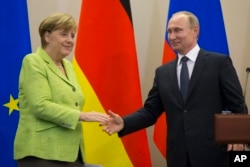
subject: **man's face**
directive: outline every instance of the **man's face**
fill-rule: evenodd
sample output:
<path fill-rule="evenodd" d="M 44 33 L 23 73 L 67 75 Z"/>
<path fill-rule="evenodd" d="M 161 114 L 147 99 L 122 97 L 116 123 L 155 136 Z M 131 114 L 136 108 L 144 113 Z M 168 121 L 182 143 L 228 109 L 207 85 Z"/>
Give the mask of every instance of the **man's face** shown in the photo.
<path fill-rule="evenodd" d="M 197 43 L 197 39 L 199 28 L 198 30 L 198 26 L 191 27 L 190 22 L 189 24 L 188 18 L 187 16 L 183 14 L 178 14 L 180 15 L 174 15 L 170 20 L 168 24 L 167 33 L 168 31 L 168 39 L 172 48 L 179 53 L 184 55 L 188 53 Z"/>

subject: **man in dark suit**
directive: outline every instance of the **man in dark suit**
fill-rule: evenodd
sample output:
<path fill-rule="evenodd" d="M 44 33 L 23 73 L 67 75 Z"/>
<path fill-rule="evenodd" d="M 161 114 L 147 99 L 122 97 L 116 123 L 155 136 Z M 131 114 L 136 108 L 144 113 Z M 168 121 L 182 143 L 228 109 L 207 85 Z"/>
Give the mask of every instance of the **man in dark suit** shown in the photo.
<path fill-rule="evenodd" d="M 243 150 L 244 144 L 238 144 L 220 145 L 214 142 L 214 114 L 220 113 L 227 108 L 233 113 L 240 113 L 244 111 L 245 104 L 241 86 L 231 60 L 229 56 L 222 55 L 217 53 L 209 52 L 201 49 L 197 43 L 199 32 L 199 23 L 197 17 L 190 12 L 182 11 L 174 14 L 168 24 L 168 38 L 172 47 L 178 54 L 177 59 L 158 68 L 156 70 L 153 86 L 149 93 L 144 105 L 140 110 L 122 118 L 118 115 L 110 111 L 111 120 L 102 128 L 109 134 L 117 132 L 120 137 L 133 132 L 152 125 L 156 122 L 158 117 L 165 111 L 167 115 L 168 132 L 167 149 L 167 163 L 168 167 L 226 167 L 229 165 L 228 154 L 228 150 Z M 186 60 L 182 61 L 183 56 Z"/>

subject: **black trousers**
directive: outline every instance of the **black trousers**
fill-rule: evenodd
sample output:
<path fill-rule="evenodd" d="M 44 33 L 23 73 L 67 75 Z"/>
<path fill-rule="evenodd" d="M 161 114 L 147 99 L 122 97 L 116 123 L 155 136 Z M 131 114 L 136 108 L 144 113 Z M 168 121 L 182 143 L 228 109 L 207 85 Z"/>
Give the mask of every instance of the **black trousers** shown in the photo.
<path fill-rule="evenodd" d="M 18 167 L 85 167 L 85 166 L 82 160 L 80 152 L 79 151 L 78 159 L 74 162 L 67 162 L 52 160 L 47 160 L 39 158 L 33 156 L 29 156 L 19 160 L 17 160 Z"/>

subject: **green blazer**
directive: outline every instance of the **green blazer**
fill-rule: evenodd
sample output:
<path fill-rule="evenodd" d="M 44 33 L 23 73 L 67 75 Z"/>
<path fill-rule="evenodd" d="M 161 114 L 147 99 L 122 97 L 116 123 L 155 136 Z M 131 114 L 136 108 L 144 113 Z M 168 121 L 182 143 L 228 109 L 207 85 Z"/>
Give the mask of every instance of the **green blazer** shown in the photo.
<path fill-rule="evenodd" d="M 79 119 L 80 114 L 83 104 L 83 94 L 80 86 L 77 80 L 72 64 L 67 60 L 63 58 L 63 64 L 65 68 L 67 76 L 63 75 L 59 69 L 48 55 L 42 48 L 38 48 L 36 52 L 28 55 L 24 58 L 20 74 L 19 83 L 19 97 L 20 117 L 14 144 L 14 159 L 20 159 L 29 156 L 33 156 L 45 159 L 52 160 L 67 161 L 71 162 L 77 159 L 79 149 L 80 147 L 83 155 L 82 125 Z"/>

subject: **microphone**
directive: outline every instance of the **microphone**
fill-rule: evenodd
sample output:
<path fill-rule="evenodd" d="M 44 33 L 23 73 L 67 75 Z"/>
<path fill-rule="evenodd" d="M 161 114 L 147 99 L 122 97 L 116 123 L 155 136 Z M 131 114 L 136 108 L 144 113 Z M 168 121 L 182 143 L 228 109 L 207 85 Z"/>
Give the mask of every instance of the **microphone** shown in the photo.
<path fill-rule="evenodd" d="M 250 67 L 247 67 L 246 70 L 247 74 L 248 73 L 250 72 Z"/>
<path fill-rule="evenodd" d="M 246 78 L 244 90 L 243 96 L 244 98 L 244 113 L 247 114 L 248 110 L 247 112 L 247 107 L 245 102 L 246 96 L 247 86 L 248 82 L 248 78 L 250 70 L 250 67 L 247 67 L 246 70 Z"/>

